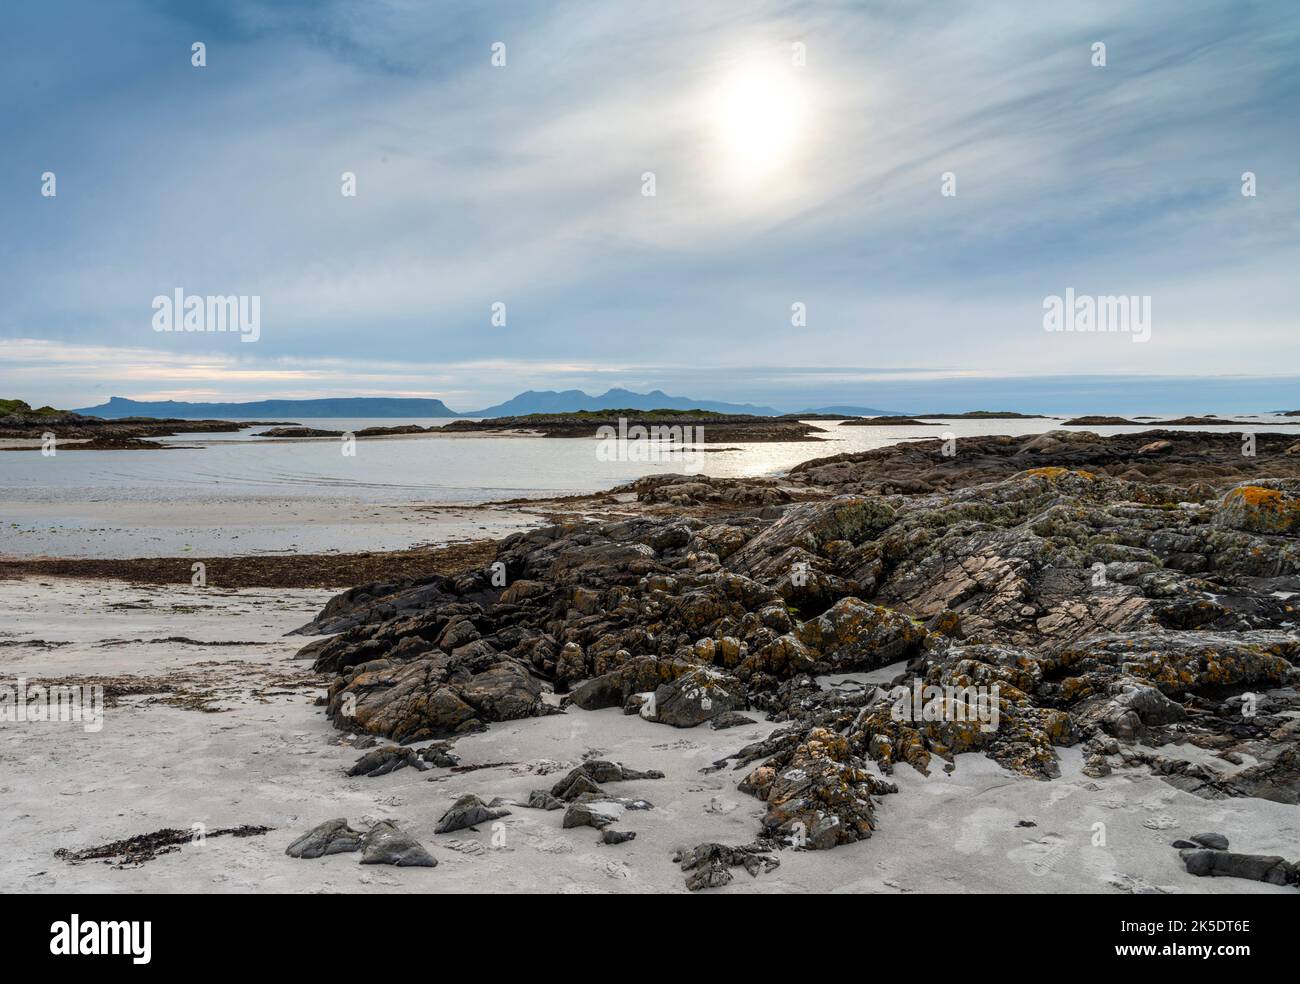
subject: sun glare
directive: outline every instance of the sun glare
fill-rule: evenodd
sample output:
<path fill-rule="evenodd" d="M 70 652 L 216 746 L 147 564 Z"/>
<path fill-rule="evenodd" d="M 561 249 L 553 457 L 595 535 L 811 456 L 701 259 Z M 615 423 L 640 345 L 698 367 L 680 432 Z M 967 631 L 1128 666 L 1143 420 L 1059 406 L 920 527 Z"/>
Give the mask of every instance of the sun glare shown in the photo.
<path fill-rule="evenodd" d="M 804 110 L 795 68 L 778 62 L 764 63 L 755 61 L 741 64 L 725 79 L 716 106 L 716 123 L 728 156 L 728 172 L 732 177 L 755 181 L 771 178 L 791 163 L 800 148 Z"/>

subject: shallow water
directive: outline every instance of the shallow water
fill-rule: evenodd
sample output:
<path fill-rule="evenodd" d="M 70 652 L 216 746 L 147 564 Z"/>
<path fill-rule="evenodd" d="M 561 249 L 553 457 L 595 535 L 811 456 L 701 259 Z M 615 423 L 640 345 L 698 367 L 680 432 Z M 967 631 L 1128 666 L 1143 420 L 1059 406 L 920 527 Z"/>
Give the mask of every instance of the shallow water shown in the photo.
<path fill-rule="evenodd" d="M 597 440 L 467 436 L 368 439 L 355 442 L 355 456 L 344 456 L 340 439 L 266 440 L 251 436 L 267 428 L 255 428 L 235 434 L 180 435 L 164 441 L 183 446 L 169 451 L 65 451 L 46 458 L 37 451 L 0 452 L 0 499 L 32 501 L 101 501 L 162 502 L 242 499 L 248 497 L 339 500 L 368 503 L 465 503 L 599 491 L 647 474 L 678 472 L 723 477 L 773 476 L 811 458 L 872 449 L 898 442 L 953 434 L 958 438 L 992 434 L 1030 435 L 1060 427 L 1060 418 L 1015 420 L 937 420 L 935 426 L 841 426 L 839 422 L 813 421 L 826 430 L 823 441 L 718 445 L 702 453 L 674 451 L 659 443 L 650 446 L 650 460 L 600 460 Z M 302 425 L 351 432 L 366 426 L 441 425 L 447 420 L 391 419 L 376 420 L 300 419 Z M 1300 433 L 1300 419 L 1254 415 L 1270 422 L 1265 426 L 1201 428 L 1210 431 Z M 1126 433 L 1150 427 L 1088 428 L 1101 433 Z"/>

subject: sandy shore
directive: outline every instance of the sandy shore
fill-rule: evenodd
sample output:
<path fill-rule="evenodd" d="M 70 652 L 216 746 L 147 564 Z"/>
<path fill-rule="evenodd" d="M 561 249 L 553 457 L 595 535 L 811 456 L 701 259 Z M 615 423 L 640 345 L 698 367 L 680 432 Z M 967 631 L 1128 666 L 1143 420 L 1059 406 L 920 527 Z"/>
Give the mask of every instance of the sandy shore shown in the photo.
<path fill-rule="evenodd" d="M 168 556 L 236 556 L 252 554 L 386 551 L 475 539 L 496 538 L 540 524 L 541 518 L 518 508 L 377 504 L 340 500 L 260 497 L 242 497 L 235 501 L 201 498 L 165 501 L 46 501 L 27 499 L 0 499 L 0 515 L 4 521 L 0 557 L 61 557 L 132 558 Z"/>
<path fill-rule="evenodd" d="M 734 788 L 742 772 L 699 770 L 772 729 L 764 723 L 724 731 L 678 730 L 610 709 L 498 724 L 455 745 L 463 765 L 505 763 L 467 773 L 401 771 L 374 779 L 344 776 L 357 757 L 313 702 L 323 683 L 291 655 L 308 639 L 282 636 L 312 616 L 332 592 L 308 589 L 221 591 L 96 581 L 23 579 L 0 582 L 0 606 L 9 614 L 0 632 L 1 679 L 145 678 L 170 690 L 122 695 L 96 734 L 75 723 L 0 724 L 0 821 L 7 847 L 0 860 L 0 884 L 17 891 L 562 892 L 684 891 L 684 877 L 671 860 L 672 849 L 707 841 L 748 844 L 757 832 L 763 805 Z M 1011 774 L 979 755 L 960 755 L 955 773 L 921 776 L 903 765 L 894 773 L 901 792 L 879 800 L 879 829 L 870 840 L 824 852 L 782 851 L 778 870 L 752 879 L 740 870 L 724 892 L 1284 892 L 1288 890 L 1236 879 L 1199 879 L 1185 873 L 1170 840 L 1208 830 L 1225 832 L 1239 852 L 1291 854 L 1300 834 L 1295 808 L 1255 799 L 1208 801 L 1179 791 L 1140 770 L 1093 780 L 1081 775 L 1078 749 L 1062 749 L 1062 778 L 1046 783 Z M 515 808 L 496 835 L 486 827 L 436 836 L 432 830 L 444 810 L 462 793 L 523 799 L 593 752 L 635 768 L 663 770 L 665 780 L 612 784 L 611 792 L 650 799 L 656 809 L 629 813 L 618 826 L 639 835 L 627 845 L 600 846 L 591 828 L 560 829 L 561 813 Z M 419 839 L 440 862 L 434 870 L 361 866 L 350 853 L 308 862 L 285 857 L 284 846 L 318 822 L 343 815 L 356 827 L 377 819 L 393 819 Z M 196 823 L 212 829 L 250 824 L 275 828 L 263 836 L 211 838 L 130 869 L 57 860 L 57 848 L 80 849 L 163 828 L 189 829 Z"/>

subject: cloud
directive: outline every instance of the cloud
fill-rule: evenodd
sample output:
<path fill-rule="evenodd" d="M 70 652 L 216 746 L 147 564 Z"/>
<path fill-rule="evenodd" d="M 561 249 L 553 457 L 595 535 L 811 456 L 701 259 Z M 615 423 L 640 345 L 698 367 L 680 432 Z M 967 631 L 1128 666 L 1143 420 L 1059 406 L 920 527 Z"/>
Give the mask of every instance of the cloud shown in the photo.
<path fill-rule="evenodd" d="M 922 367 L 938 376 L 1040 373 L 1265 374 L 1277 364 L 1300 364 L 1296 331 L 1300 133 L 1290 123 L 1300 87 L 1300 16 L 1293 4 L 1260 0 L 1224 9 L 1208 0 L 1049 6 L 1037 3 L 916 5 L 762 2 L 737 9 L 683 2 L 636 5 L 242 3 L 132 3 L 109 14 L 96 3 L 66 3 L 61 17 L 20 7 L 0 46 L 9 138 L 0 173 L 11 208 L 0 256 L 0 370 L 17 373 L 10 340 L 23 337 L 114 351 L 162 350 L 145 363 L 75 362 L 43 378 L 48 386 L 133 384 L 145 371 L 155 387 L 189 385 L 209 371 L 208 389 L 392 386 L 494 397 L 572 377 L 555 365 L 602 376 L 664 378 L 657 367 L 838 366 Z M 755 60 L 792 80 L 808 109 L 797 154 L 766 183 L 748 184 L 729 173 L 714 106 L 736 64 Z M 222 339 L 178 335 L 166 349 L 148 328 L 152 296 L 174 290 L 261 295 L 264 327 L 256 356 L 232 356 Z M 1153 296 L 1153 341 L 1052 336 L 1041 331 L 1041 301 L 1065 289 Z M 480 362 L 507 368 L 517 385 L 448 376 Z M 40 198 L 37 177 L 56 170 L 59 197 Z M 505 329 L 489 325 L 490 305 L 501 300 L 510 312 Z M 208 67 L 190 67 L 189 44 L 208 43 Z M 1241 172 L 1258 174 L 1258 198 L 1239 195 Z M 358 197 L 339 195 L 341 172 L 357 174 Z M 508 66 L 492 68 L 489 45 L 506 42 Z M 789 324 L 794 301 L 810 311 L 806 330 Z M 1092 42 L 1107 43 L 1106 68 L 1089 64 Z M 702 378 L 691 395 L 712 396 L 725 382 Z M 939 195 L 942 173 L 956 174 L 957 197 Z M 806 45 L 807 65 L 788 64 L 792 41 Z M 656 197 L 641 196 L 643 172 L 656 173 Z M 365 373 L 347 367 L 388 362 L 406 368 Z"/>

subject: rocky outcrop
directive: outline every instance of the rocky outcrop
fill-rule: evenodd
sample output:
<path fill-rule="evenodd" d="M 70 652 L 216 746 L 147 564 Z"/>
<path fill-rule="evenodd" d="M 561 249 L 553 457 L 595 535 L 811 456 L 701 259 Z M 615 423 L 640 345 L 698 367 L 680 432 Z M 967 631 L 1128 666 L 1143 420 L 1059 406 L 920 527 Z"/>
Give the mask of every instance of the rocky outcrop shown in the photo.
<path fill-rule="evenodd" d="M 438 742 L 417 750 L 406 747 L 389 745 L 372 749 L 362 756 L 348 771 L 348 776 L 378 777 L 409 766 L 421 771 L 439 768 L 453 767 L 459 763 L 459 759 L 449 751 L 451 742 Z"/>
<path fill-rule="evenodd" d="M 659 434 L 654 428 L 676 429 L 675 442 L 776 442 L 816 440 L 821 428 L 795 420 L 766 416 L 718 413 L 703 411 L 644 411 L 615 409 L 601 412 L 543 413 L 472 420 L 460 419 L 449 422 L 440 429 L 447 431 L 522 432 L 534 433 L 553 438 L 590 438 L 600 436 L 600 428 L 609 428 L 634 440 L 638 435 Z"/>
<path fill-rule="evenodd" d="M 656 474 L 617 491 L 621 508 L 634 497 L 639 514 L 605 521 L 582 519 L 505 538 L 489 571 L 354 589 L 329 604 L 312 629 L 338 633 L 307 648 L 318 670 L 333 675 L 326 707 L 336 726 L 405 743 L 458 736 L 505 719 L 615 709 L 680 728 L 766 715 L 772 731 L 709 768 L 738 770 L 739 788 L 764 804 L 761 833 L 772 844 L 819 850 L 869 837 L 894 768 L 952 768 L 957 753 L 980 752 L 1013 772 L 1048 781 L 1059 773 L 1057 748 L 1082 743 L 1089 776 L 1139 765 L 1202 797 L 1253 796 L 1300 803 L 1300 632 L 1300 539 L 1289 525 L 1300 464 L 1284 435 L 1257 434 L 1256 457 L 1244 456 L 1237 435 L 1156 431 L 1112 437 L 1064 430 L 1031 436 L 965 439 L 949 455 L 943 442 L 925 441 L 805 463 L 780 480 L 702 479 Z M 622 774 L 599 762 L 586 763 L 528 801 L 536 809 L 565 809 L 565 823 L 601 827 L 629 804 L 603 788 Z M 893 666 L 887 686 L 827 687 L 824 676 L 875 673 Z M 1177 750 L 1189 744 L 1236 766 L 1217 772 Z M 364 759 L 370 774 L 406 756 L 385 749 Z M 546 687 L 564 694 L 562 708 L 542 699 Z"/>
<path fill-rule="evenodd" d="M 1240 485 L 1226 493 L 1215 512 L 1214 521 L 1216 525 L 1251 533 L 1293 536 L 1300 536 L 1300 483 L 1285 481 Z"/>
<path fill-rule="evenodd" d="M 708 666 L 694 669 L 670 682 L 660 685 L 638 709 L 644 719 L 683 728 L 693 727 L 723 714 L 745 708 L 747 701 L 745 691 L 739 679 Z"/>
<path fill-rule="evenodd" d="M 721 887 L 731 882 L 733 877 L 731 869 L 735 867 L 743 867 L 751 877 L 775 870 L 781 862 L 772 854 L 773 847 L 760 843 L 733 847 L 717 843 L 703 843 L 692 848 L 678 850 L 672 859 L 684 870 L 691 873 L 686 880 L 686 887 L 692 891 Z"/>

